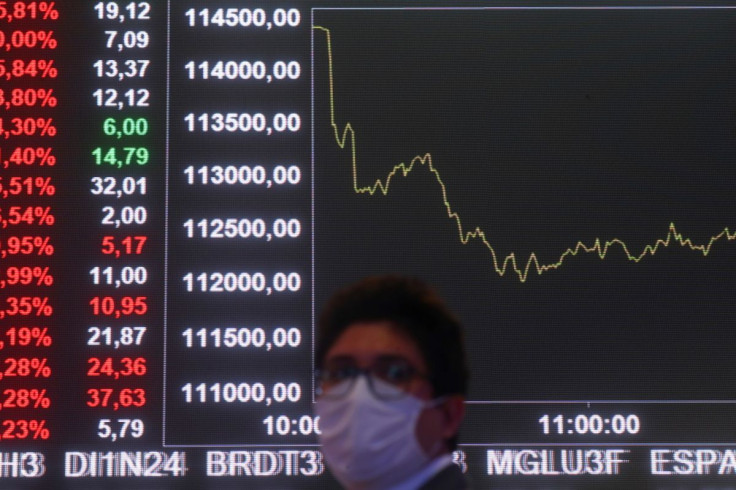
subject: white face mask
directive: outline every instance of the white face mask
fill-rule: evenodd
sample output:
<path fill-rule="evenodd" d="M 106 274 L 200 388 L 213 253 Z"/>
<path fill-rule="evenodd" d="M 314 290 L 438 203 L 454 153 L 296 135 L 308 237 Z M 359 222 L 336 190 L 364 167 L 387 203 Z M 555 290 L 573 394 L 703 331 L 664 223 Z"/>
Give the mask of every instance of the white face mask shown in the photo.
<path fill-rule="evenodd" d="M 419 415 L 424 409 L 436 406 L 440 400 L 426 402 L 408 394 L 394 400 L 382 400 L 375 397 L 370 388 L 366 376 L 358 376 L 350 392 L 340 399 L 318 399 L 315 406 L 315 412 L 320 418 L 322 449 L 330 470 L 340 483 L 351 489 L 382 489 L 406 480 L 427 464 L 429 458 L 417 441 L 415 431 Z M 383 383 L 389 391 L 392 385 L 374 378 L 371 383 Z"/>

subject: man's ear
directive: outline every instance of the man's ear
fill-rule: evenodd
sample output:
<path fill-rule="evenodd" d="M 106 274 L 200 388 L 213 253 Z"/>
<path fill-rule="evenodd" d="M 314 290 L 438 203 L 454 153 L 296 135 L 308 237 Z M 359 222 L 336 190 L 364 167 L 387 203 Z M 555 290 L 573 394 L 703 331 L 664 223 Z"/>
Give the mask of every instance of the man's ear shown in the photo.
<path fill-rule="evenodd" d="M 443 425 L 442 433 L 443 439 L 448 440 L 456 435 L 465 413 L 465 400 L 463 395 L 449 395 L 439 407 L 442 411 L 443 417 L 442 421 Z"/>

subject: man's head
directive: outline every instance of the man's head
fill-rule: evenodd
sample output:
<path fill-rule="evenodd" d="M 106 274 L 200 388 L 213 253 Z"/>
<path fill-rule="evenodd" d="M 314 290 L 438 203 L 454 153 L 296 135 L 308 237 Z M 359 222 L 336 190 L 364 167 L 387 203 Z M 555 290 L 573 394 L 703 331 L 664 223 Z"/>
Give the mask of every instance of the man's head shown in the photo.
<path fill-rule="evenodd" d="M 369 371 L 377 377 L 386 379 L 420 400 L 438 400 L 431 407 L 422 411 L 417 422 L 415 438 L 431 458 L 455 448 L 457 431 L 464 412 L 463 400 L 467 390 L 468 374 L 461 325 L 434 290 L 418 279 L 395 276 L 378 276 L 365 279 L 335 294 L 325 307 L 319 320 L 315 367 L 323 373 L 351 367 L 364 372 Z"/>

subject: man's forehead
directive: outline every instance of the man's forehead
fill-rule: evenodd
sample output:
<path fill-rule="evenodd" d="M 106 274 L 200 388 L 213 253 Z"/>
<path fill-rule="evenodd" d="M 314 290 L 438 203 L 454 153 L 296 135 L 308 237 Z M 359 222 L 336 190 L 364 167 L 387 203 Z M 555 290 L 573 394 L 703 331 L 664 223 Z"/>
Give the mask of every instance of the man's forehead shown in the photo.
<path fill-rule="evenodd" d="M 388 321 L 354 323 L 347 327 L 328 350 L 325 359 L 327 361 L 339 358 L 350 359 L 361 364 L 370 364 L 381 358 L 400 358 L 409 362 L 418 368 L 422 369 L 426 367 L 423 357 L 416 343 L 405 333 Z"/>

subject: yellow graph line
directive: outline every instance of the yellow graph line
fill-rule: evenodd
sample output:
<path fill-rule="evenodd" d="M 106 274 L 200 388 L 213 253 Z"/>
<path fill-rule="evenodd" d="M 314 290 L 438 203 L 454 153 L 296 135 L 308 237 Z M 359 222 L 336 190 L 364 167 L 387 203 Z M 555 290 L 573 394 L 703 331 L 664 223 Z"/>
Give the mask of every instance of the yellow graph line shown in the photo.
<path fill-rule="evenodd" d="M 604 259 L 612 247 L 620 247 L 629 261 L 637 263 L 649 255 L 653 255 L 661 248 L 668 247 L 674 243 L 707 256 L 715 242 L 724 238 L 729 241 L 736 240 L 736 233 L 731 233 L 727 227 L 711 237 L 706 244 L 696 244 L 677 231 L 674 223 L 670 223 L 668 231 L 665 237 L 645 246 L 640 253 L 632 253 L 627 245 L 623 240 L 616 238 L 604 241 L 597 237 L 591 246 L 580 241 L 565 250 L 556 262 L 545 264 L 541 263 L 533 251 L 520 267 L 514 252 L 502 258 L 488 241 L 485 233 L 479 226 L 467 232 L 463 226 L 460 216 L 453 209 L 448 199 L 446 186 L 433 163 L 431 154 L 416 155 L 407 166 L 404 162 L 395 165 L 382 182 L 379 178 L 371 185 L 361 187 L 358 183 L 358 169 L 356 153 L 356 133 L 348 121 L 341 133 L 336 121 L 331 30 L 316 24 L 313 29 L 323 31 L 326 35 L 328 58 L 330 118 L 336 141 L 340 149 L 345 149 L 349 137 L 352 165 L 353 188 L 356 193 L 373 195 L 379 191 L 384 195 L 388 194 L 391 182 L 400 173 L 404 178 L 419 164 L 426 167 L 434 176 L 440 187 L 443 201 L 448 217 L 456 223 L 459 240 L 464 246 L 472 239 L 480 240 L 491 254 L 495 272 L 500 276 L 504 276 L 509 270 L 513 271 L 522 283 L 527 281 L 529 273 L 533 270 L 539 275 L 548 271 L 558 269 L 569 256 L 575 256 L 581 253 L 596 253 L 600 259 Z"/>

